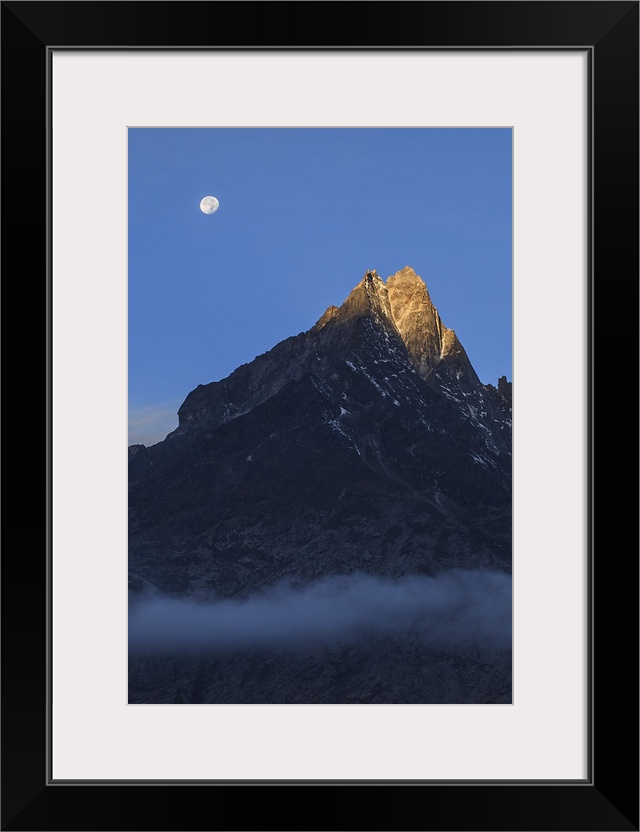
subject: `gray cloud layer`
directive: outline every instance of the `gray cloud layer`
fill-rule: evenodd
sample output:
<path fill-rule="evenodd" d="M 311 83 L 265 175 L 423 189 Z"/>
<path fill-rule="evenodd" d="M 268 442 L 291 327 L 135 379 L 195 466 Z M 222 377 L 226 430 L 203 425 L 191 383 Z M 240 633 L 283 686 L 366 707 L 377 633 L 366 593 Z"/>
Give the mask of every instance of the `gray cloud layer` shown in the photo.
<path fill-rule="evenodd" d="M 225 599 L 201 601 L 153 594 L 132 602 L 129 613 L 129 645 L 131 653 L 184 652 L 205 650 L 222 651 L 252 648 L 275 648 L 350 642 L 376 635 L 410 632 L 422 634 L 429 642 L 440 644 L 452 643 L 504 648 L 511 647 L 511 576 L 488 570 L 451 570 L 432 577 L 416 575 L 394 579 L 362 574 L 328 577 L 299 588 L 283 583 L 246 599 Z"/>
<path fill-rule="evenodd" d="M 149 446 L 165 439 L 168 433 L 176 429 L 178 424 L 177 410 L 179 406 L 169 405 L 164 406 L 158 405 L 135 407 L 130 408 L 128 427 L 128 445 L 141 444 Z"/>

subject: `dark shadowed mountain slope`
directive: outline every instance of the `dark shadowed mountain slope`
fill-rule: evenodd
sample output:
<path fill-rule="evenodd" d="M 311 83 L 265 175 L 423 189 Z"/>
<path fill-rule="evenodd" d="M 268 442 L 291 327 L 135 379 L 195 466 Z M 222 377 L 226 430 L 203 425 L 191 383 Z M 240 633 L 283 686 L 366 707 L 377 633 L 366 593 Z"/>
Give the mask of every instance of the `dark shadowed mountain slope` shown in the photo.
<path fill-rule="evenodd" d="M 221 381 L 199 386 L 189 394 L 179 411 L 179 427 L 160 444 L 130 447 L 130 578 L 133 591 L 151 586 L 167 592 L 210 590 L 222 596 L 243 596 L 287 578 L 304 583 L 326 575 L 362 572 L 392 576 L 484 567 L 510 571 L 511 562 L 511 385 L 503 377 L 497 387 L 481 384 L 456 334 L 444 326 L 423 282 L 408 266 L 384 282 L 370 270 L 340 307 L 329 307 L 312 329 L 282 342 Z"/>

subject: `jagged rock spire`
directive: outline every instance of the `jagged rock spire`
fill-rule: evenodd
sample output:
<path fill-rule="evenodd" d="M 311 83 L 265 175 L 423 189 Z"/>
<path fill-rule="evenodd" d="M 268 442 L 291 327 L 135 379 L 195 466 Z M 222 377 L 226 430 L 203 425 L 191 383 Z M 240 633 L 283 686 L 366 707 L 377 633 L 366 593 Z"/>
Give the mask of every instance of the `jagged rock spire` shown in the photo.
<path fill-rule="evenodd" d="M 376 316 L 380 315 L 392 322 L 392 318 L 387 289 L 384 282 L 375 270 L 367 270 L 361 281 L 351 292 L 340 308 L 340 316 L 345 319 L 371 314 Z"/>
<path fill-rule="evenodd" d="M 400 334 L 414 366 L 419 375 L 426 379 L 434 368 L 443 360 L 455 363 L 456 369 L 472 375 L 474 382 L 478 380 L 466 354 L 454 331 L 444 326 L 437 310 L 432 302 L 426 285 L 420 276 L 410 266 L 406 266 L 388 278 L 386 286 L 392 315 L 396 327 Z"/>

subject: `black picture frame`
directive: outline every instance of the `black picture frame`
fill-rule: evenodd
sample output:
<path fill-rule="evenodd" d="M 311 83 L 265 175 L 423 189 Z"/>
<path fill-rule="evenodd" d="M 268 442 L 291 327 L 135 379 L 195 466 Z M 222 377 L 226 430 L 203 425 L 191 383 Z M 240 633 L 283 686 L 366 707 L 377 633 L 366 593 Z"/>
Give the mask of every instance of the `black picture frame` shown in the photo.
<path fill-rule="evenodd" d="M 619 475 L 636 455 L 638 260 L 638 2 L 213 2 L 198 2 L 2 2 L 3 262 L 5 305 L 22 330 L 7 346 L 3 365 L 8 402 L 4 411 L 10 461 L 5 480 L 5 541 L 2 563 L 2 830 L 390 829 L 394 830 L 638 830 L 638 623 L 637 493 Z M 50 429 L 51 344 L 50 321 L 50 227 L 41 208 L 49 202 L 49 65 L 52 48 L 70 48 L 414 48 L 585 49 L 589 52 L 591 85 L 589 322 L 590 454 L 589 460 L 590 690 L 589 774 L 585 782 L 277 782 L 224 784 L 172 782 L 57 783 L 49 779 L 50 636 L 48 594 L 51 483 Z M 548 372 L 571 373 L 560 359 Z"/>

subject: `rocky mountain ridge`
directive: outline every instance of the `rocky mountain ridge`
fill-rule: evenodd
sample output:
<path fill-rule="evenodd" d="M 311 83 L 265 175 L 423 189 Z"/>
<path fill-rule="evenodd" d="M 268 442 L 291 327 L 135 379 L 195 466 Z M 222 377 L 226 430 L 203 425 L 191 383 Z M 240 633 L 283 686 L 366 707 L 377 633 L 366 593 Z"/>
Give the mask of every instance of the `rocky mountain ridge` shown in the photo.
<path fill-rule="evenodd" d="M 398 574 L 413 570 L 431 573 L 446 566 L 510 568 L 511 426 L 507 385 L 481 385 L 456 334 L 444 326 L 421 279 L 408 266 L 384 283 L 375 271 L 368 271 L 340 308 L 330 307 L 311 330 L 286 340 L 221 381 L 195 388 L 179 409 L 180 427 L 155 447 L 132 449 L 130 468 L 130 566 L 133 578 L 167 590 L 187 591 L 208 587 L 224 594 L 245 593 L 284 577 L 306 580 L 339 569 Z"/>
<path fill-rule="evenodd" d="M 444 374 L 454 385 L 468 390 L 482 386 L 454 331 L 444 326 L 423 281 L 410 266 L 406 266 L 384 283 L 375 270 L 369 270 L 340 307 L 329 306 L 311 330 L 282 341 L 271 350 L 239 368 L 222 381 L 199 386 L 189 394 L 178 412 L 179 430 L 196 422 L 218 425 L 247 412 L 276 393 L 288 381 L 297 380 L 309 373 L 317 375 L 327 368 L 327 348 L 348 351 L 358 333 L 358 324 L 375 322 L 384 334 L 387 345 L 395 341 L 395 347 L 403 352 L 418 376 L 426 381 L 437 366 L 439 372 L 431 385 L 440 388 L 437 378 Z"/>
<path fill-rule="evenodd" d="M 511 571 L 511 384 L 503 376 L 496 386 L 482 384 L 455 332 L 444 325 L 422 279 L 408 265 L 384 282 L 374 270 L 368 270 L 340 307 L 330 306 L 311 329 L 287 339 L 222 380 L 196 387 L 179 408 L 179 426 L 162 443 L 129 448 L 129 570 L 132 599 L 149 590 L 180 598 L 248 599 L 283 583 L 303 588 L 330 576 L 373 575 L 392 580 L 406 576 L 436 576 L 448 570 Z M 130 663 L 130 701 L 145 702 L 443 702 L 510 701 L 510 652 L 434 646 L 415 633 L 402 639 L 397 634 L 355 645 L 199 657 L 132 657 Z M 395 667 L 389 687 L 379 681 Z M 408 664 L 400 669 L 396 657 L 402 653 Z"/>

